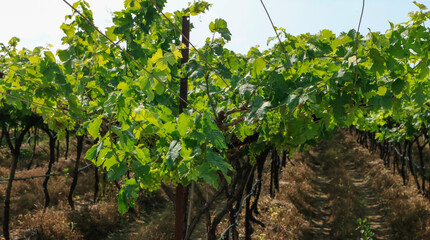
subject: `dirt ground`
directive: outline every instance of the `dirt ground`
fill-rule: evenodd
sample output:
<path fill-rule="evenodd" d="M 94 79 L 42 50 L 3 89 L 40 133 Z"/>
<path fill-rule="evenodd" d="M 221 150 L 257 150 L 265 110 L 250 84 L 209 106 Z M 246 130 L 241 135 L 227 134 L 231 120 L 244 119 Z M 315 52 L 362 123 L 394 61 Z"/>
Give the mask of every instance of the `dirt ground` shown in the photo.
<path fill-rule="evenodd" d="M 383 165 L 377 153 L 371 153 L 356 143 L 355 139 L 348 131 L 340 131 L 333 136 L 333 140 L 322 142 L 306 151 L 296 154 L 280 172 L 279 190 L 274 197 L 270 197 L 269 191 L 270 175 L 270 166 L 266 166 L 259 206 L 259 214 L 254 216 L 266 226 L 253 224 L 254 231 L 253 239 L 263 240 L 292 239 L 414 239 L 430 239 L 430 201 L 416 192 L 412 179 L 410 185 L 404 186 L 399 176 L 393 176 Z M 174 229 L 172 204 L 162 192 L 139 200 L 137 209 L 123 216 L 117 213 L 115 199 L 110 196 L 107 202 L 101 201 L 96 204 L 90 204 L 81 211 L 71 211 L 64 200 L 69 180 L 53 179 L 52 193 L 59 202 L 44 212 L 38 204 L 20 214 L 13 226 L 17 229 L 12 233 L 19 239 L 93 239 L 94 235 L 88 235 L 95 229 L 99 231 L 97 239 L 172 239 Z M 42 193 L 30 194 L 32 188 L 41 193 L 40 185 L 35 181 L 19 185 L 14 189 L 23 193 L 17 193 L 14 202 L 26 207 L 28 202 L 25 198 L 43 199 Z M 92 175 L 90 171 L 81 178 L 90 185 L 78 190 L 76 202 L 91 198 Z M 192 239 L 206 239 L 203 221 L 193 234 Z M 244 213 L 239 216 L 238 230 L 242 239 L 244 235 Z M 219 234 L 229 226 L 226 219 L 219 225 Z"/>

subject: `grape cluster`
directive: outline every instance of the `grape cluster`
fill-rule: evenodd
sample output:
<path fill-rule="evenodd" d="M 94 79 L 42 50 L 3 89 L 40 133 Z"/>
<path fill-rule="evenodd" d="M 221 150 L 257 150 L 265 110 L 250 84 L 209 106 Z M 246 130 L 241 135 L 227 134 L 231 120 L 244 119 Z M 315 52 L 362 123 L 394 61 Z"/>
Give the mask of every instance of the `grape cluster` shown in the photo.
<path fill-rule="evenodd" d="M 281 114 L 278 112 L 269 112 L 266 114 L 266 118 L 267 126 L 269 130 L 269 135 L 274 135 L 278 133 L 281 125 Z"/>

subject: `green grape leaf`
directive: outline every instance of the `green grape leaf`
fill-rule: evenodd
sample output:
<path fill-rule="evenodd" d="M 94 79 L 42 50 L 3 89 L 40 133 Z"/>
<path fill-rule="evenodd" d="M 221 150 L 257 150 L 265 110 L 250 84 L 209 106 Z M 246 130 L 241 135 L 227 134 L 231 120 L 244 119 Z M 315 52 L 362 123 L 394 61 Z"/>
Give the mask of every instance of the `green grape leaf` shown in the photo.
<path fill-rule="evenodd" d="M 264 58 L 259 58 L 255 60 L 253 64 L 255 72 L 257 75 L 261 73 L 266 66 L 266 60 L 265 62 Z"/>
<path fill-rule="evenodd" d="M 117 40 L 117 36 L 114 32 L 115 30 L 115 26 L 111 26 L 111 27 L 106 28 L 106 36 L 113 41 L 116 41 Z"/>
<path fill-rule="evenodd" d="M 403 79 L 399 78 L 398 78 L 391 84 L 391 88 L 392 92 L 396 95 L 398 95 L 402 92 L 405 85 L 405 81 Z"/>
<path fill-rule="evenodd" d="M 128 210 L 130 207 L 134 207 L 135 203 L 135 199 L 137 199 L 139 195 L 139 189 L 138 184 L 135 179 L 125 179 L 124 184 L 120 191 L 119 190 L 118 199 L 118 209 L 121 214 L 125 214 Z"/>
<path fill-rule="evenodd" d="M 421 70 L 419 76 L 418 74 L 418 79 L 422 80 L 423 81 L 428 79 L 430 72 L 429 66 L 428 66 L 426 67 L 425 67 Z"/>
<path fill-rule="evenodd" d="M 206 134 L 207 134 L 207 139 L 218 149 L 227 149 L 227 145 L 225 144 L 224 137 L 221 131 L 217 128 L 212 128 L 214 129 L 210 129 Z"/>
<path fill-rule="evenodd" d="M 133 161 L 132 168 L 133 172 L 135 173 L 135 177 L 145 186 L 147 186 L 153 183 L 154 181 L 153 176 L 152 178 L 151 168 L 150 166 L 146 164 L 142 164 L 138 161 Z"/>
<path fill-rule="evenodd" d="M 114 181 L 118 180 L 127 173 L 128 169 L 128 167 L 126 164 L 122 163 L 117 163 L 109 168 L 108 173 L 107 175 L 109 180 Z"/>
<path fill-rule="evenodd" d="M 370 57 L 373 61 L 375 63 L 373 64 L 372 69 L 381 74 L 382 74 L 385 69 L 384 65 L 386 61 L 385 60 L 377 49 L 373 48 L 372 47 L 369 51 Z"/>
<path fill-rule="evenodd" d="M 68 60 L 71 56 L 67 50 L 63 50 L 59 49 L 61 50 L 57 50 L 57 54 L 60 60 L 64 62 Z"/>
<path fill-rule="evenodd" d="M 402 59 L 406 57 L 406 53 L 404 48 L 402 47 L 400 43 L 397 42 L 396 44 L 390 46 L 390 47 L 387 52 L 391 55 L 395 57 L 395 58 Z"/>
<path fill-rule="evenodd" d="M 225 174 L 227 173 L 227 170 L 232 170 L 232 168 L 230 164 L 221 156 L 217 153 L 213 152 L 210 148 L 207 148 L 207 155 L 206 153 L 207 160 L 209 163 L 215 166 Z"/>
<path fill-rule="evenodd" d="M 427 7 L 423 4 L 421 4 L 415 1 L 413 1 L 414 4 L 419 7 L 420 10 L 423 11 L 427 10 Z"/>
<path fill-rule="evenodd" d="M 228 28 L 227 27 L 227 23 L 225 20 L 221 19 L 217 18 L 219 19 L 215 19 L 215 21 L 210 23 L 209 28 L 211 32 L 216 32 L 220 33 L 222 37 L 228 41 L 232 40 L 231 39 L 231 34 Z"/>
<path fill-rule="evenodd" d="M 379 86 L 377 91 L 377 95 L 383 96 L 385 95 L 387 91 L 387 87 L 383 86 Z"/>
<path fill-rule="evenodd" d="M 100 151 L 103 147 L 103 141 L 100 141 L 100 142 L 92 146 L 87 152 L 85 156 L 85 159 L 91 160 L 91 161 L 95 162 L 96 159 Z"/>
<path fill-rule="evenodd" d="M 198 166 L 197 167 L 196 169 L 199 175 L 198 176 L 203 179 L 203 181 L 211 185 L 216 188 L 218 188 L 218 177 L 216 173 L 215 175 L 216 170 L 212 168 L 210 164 L 208 162 L 204 162 L 204 163 Z"/>
<path fill-rule="evenodd" d="M 97 160 L 97 166 L 101 166 L 99 165 L 103 164 L 103 166 L 107 171 L 114 165 L 118 163 L 117 159 L 116 157 L 120 158 L 122 156 L 120 155 L 116 155 L 115 157 L 115 153 L 114 150 L 104 149 L 102 151 L 101 149 L 99 156 Z"/>
<path fill-rule="evenodd" d="M 187 134 L 189 123 L 190 121 L 187 115 L 183 113 L 182 112 L 179 116 L 178 120 L 178 124 L 177 128 L 179 133 L 181 136 L 182 137 L 186 136 Z"/>
<path fill-rule="evenodd" d="M 44 53 L 45 57 L 47 60 L 55 63 L 56 62 L 55 57 L 53 53 L 49 51 L 45 51 Z"/>
<path fill-rule="evenodd" d="M 267 101 L 263 101 L 265 100 L 260 96 L 256 96 L 255 95 L 254 100 L 252 103 L 252 107 L 250 113 L 246 115 L 245 121 L 247 124 L 251 124 L 252 123 L 254 119 L 262 119 L 265 114 L 267 111 L 267 110 L 271 105 L 271 103 Z"/>
<path fill-rule="evenodd" d="M 119 134 L 121 147 L 125 150 L 128 151 L 133 151 L 135 147 L 135 141 L 137 140 L 135 136 L 133 135 L 132 130 L 133 129 L 128 129 L 124 131 L 123 131 Z"/>
<path fill-rule="evenodd" d="M 190 2 L 189 5 L 189 11 L 192 16 L 196 16 L 202 13 L 204 13 L 213 5 L 209 3 L 208 2 L 199 0 L 200 1 L 196 1 L 191 4 Z"/>
<path fill-rule="evenodd" d="M 424 94 L 423 89 L 422 87 L 417 87 L 414 92 L 414 98 L 415 102 L 419 105 L 423 105 L 427 99 L 427 96 Z"/>
<path fill-rule="evenodd" d="M 99 132 L 100 126 L 102 123 L 103 121 L 100 117 L 95 119 L 88 125 L 88 133 L 95 139 L 99 136 Z"/>
<path fill-rule="evenodd" d="M 173 170 L 175 164 L 175 160 L 180 156 L 180 152 L 182 147 L 181 144 L 181 142 L 174 140 L 170 143 L 169 149 L 167 153 L 165 158 L 168 169 Z"/>
<path fill-rule="evenodd" d="M 255 87 L 254 85 L 250 84 L 244 84 L 239 87 L 239 93 L 240 95 L 244 95 L 244 96 L 246 99 L 250 97 L 252 92 L 254 91 Z"/>

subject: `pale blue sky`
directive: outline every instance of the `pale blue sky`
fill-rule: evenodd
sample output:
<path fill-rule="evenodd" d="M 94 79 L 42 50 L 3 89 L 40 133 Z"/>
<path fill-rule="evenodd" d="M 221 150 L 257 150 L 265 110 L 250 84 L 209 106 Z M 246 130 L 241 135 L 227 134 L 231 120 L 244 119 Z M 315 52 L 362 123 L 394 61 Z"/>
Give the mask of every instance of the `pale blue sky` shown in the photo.
<path fill-rule="evenodd" d="M 60 49 L 62 33 L 60 26 L 64 20 L 64 16 L 72 11 L 62 0 L 0 0 L 1 4 L 0 13 L 0 42 L 6 43 L 13 35 L 21 38 L 21 47 L 32 48 L 36 46 L 45 46 L 49 43 Z M 362 0 L 264 0 L 276 26 L 283 27 L 290 33 L 295 35 L 308 32 L 315 33 L 323 29 L 329 29 L 337 33 L 357 27 L 361 10 Z M 208 24 L 216 18 L 223 18 L 228 22 L 228 26 L 233 35 L 232 40 L 226 47 L 245 54 L 251 46 L 260 45 L 262 49 L 266 48 L 267 37 L 275 36 L 259 0 L 207 0 L 214 5 L 208 13 L 197 17 L 191 17 L 196 28 L 191 32 L 191 41 L 196 45 L 201 46 L 205 38 L 211 36 L 208 29 Z M 389 28 L 388 20 L 397 23 L 406 21 L 408 12 L 418 10 L 411 0 L 367 0 L 361 29 L 361 33 L 367 33 L 369 28 L 373 31 L 384 31 Z M 110 13 L 123 7 L 123 0 L 88 0 L 94 13 L 96 25 L 103 29 L 111 24 Z M 187 6 L 188 0 L 170 0 L 164 11 L 173 11 Z M 421 0 L 420 2 L 430 7 L 430 0 Z"/>

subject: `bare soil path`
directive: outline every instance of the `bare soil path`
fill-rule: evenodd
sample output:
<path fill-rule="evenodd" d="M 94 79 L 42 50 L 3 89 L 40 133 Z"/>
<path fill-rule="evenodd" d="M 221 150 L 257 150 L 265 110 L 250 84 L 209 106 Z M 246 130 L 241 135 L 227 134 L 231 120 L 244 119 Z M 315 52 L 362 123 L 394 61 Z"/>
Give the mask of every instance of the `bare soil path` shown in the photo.
<path fill-rule="evenodd" d="M 315 217 L 311 221 L 311 233 L 309 237 L 316 239 L 315 237 L 319 237 L 321 239 L 329 239 L 330 233 L 330 216 L 331 214 L 329 204 L 329 197 L 326 191 L 327 186 L 329 182 L 327 177 L 323 175 L 317 175 L 315 181 L 315 186 L 314 190 L 316 190 L 317 194 L 313 199 L 312 205 L 315 207 Z"/>
<path fill-rule="evenodd" d="M 384 239 L 393 239 L 390 229 L 388 225 L 384 220 L 384 215 L 385 217 L 383 206 L 379 203 L 375 194 L 368 190 L 367 186 L 366 181 L 363 176 L 357 169 L 352 161 L 346 163 L 346 167 L 355 187 L 357 188 L 361 195 L 360 196 L 364 206 L 364 218 L 367 219 L 372 231 L 375 235 L 373 239 L 383 240 Z"/>
<path fill-rule="evenodd" d="M 309 165 L 312 171 L 314 186 L 313 185 L 314 194 L 311 199 L 311 203 L 314 208 L 313 215 L 309 219 L 311 227 L 305 234 L 305 239 L 356 239 L 360 234 L 355 228 L 359 226 L 357 222 L 357 218 L 367 219 L 366 225 L 370 227 L 370 231 L 375 235 L 370 239 L 393 239 L 389 226 L 384 220 L 384 210 L 382 205 L 378 201 L 376 195 L 369 190 L 365 176 L 355 165 L 353 157 L 356 152 L 354 148 L 359 147 L 355 143 L 347 142 L 341 136 L 335 137 L 334 140 L 319 145 L 308 152 L 309 160 Z"/>

